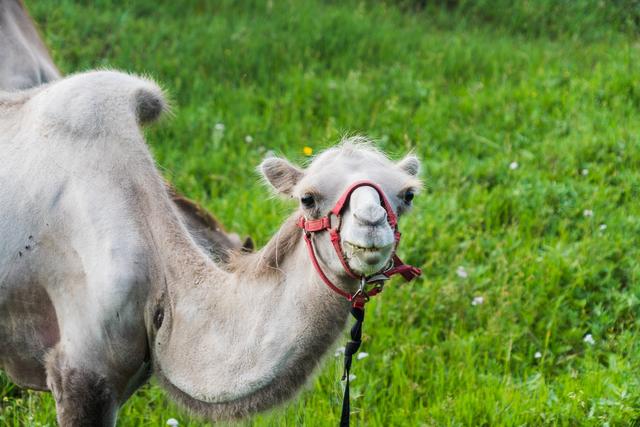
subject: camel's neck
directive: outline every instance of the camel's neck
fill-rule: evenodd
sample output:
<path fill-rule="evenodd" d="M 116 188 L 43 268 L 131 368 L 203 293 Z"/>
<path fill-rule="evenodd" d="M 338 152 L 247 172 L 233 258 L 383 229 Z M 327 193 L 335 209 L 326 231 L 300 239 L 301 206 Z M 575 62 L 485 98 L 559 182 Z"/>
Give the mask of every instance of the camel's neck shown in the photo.
<path fill-rule="evenodd" d="M 309 259 L 300 233 L 289 219 L 264 250 L 244 259 L 249 265 L 241 265 L 243 259 L 235 260 L 237 266 L 229 273 L 212 264 L 197 248 L 191 248 L 188 241 L 179 243 L 180 256 L 166 265 L 167 291 L 163 326 L 157 332 L 154 351 L 159 376 L 170 390 L 192 409 L 217 417 L 238 415 L 270 407 L 291 396 L 309 376 L 320 359 L 342 330 L 348 313 L 348 302 L 328 289 L 320 280 Z"/>

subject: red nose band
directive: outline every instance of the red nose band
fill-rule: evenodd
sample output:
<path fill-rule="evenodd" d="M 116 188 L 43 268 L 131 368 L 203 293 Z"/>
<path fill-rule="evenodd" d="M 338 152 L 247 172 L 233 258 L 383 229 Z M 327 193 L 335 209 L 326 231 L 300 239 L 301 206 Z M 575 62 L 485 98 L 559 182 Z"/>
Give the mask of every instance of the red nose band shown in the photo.
<path fill-rule="evenodd" d="M 396 254 L 401 235 L 398 229 L 397 217 L 383 191 L 377 184 L 367 180 L 355 182 L 347 188 L 328 215 L 322 218 L 309 220 L 303 216 L 298 220 L 297 225 L 304 230 L 304 239 L 308 249 L 312 263 L 323 281 L 330 289 L 348 299 L 354 307 L 362 308 L 369 298 L 381 292 L 385 281 L 395 274 L 399 274 L 409 281 L 421 275 L 421 269 L 403 263 Z M 342 222 L 342 214 L 353 191 L 364 186 L 372 187 L 378 194 L 381 201 L 381 206 L 385 209 L 387 216 L 387 221 L 394 233 L 394 246 L 392 252 L 392 264 L 386 268 L 368 277 L 358 275 L 351 270 L 342 249 L 340 233 Z M 361 284 L 359 289 L 353 294 L 348 293 L 332 283 L 323 271 L 318 262 L 311 238 L 312 233 L 322 232 L 328 230 L 333 247 L 346 274 L 352 278 L 360 280 Z M 374 287 L 368 291 L 364 288 L 368 283 Z M 332 217 L 335 217 L 335 225 L 332 224 Z"/>

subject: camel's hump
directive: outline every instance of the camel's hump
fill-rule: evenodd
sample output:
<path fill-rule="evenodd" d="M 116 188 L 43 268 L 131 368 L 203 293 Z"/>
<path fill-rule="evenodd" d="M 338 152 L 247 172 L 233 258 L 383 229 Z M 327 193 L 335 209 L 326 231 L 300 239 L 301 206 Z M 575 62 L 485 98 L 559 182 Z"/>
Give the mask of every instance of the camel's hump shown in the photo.
<path fill-rule="evenodd" d="M 28 102 L 31 111 L 42 124 L 55 130 L 87 135 L 120 133 L 132 125 L 143 125 L 158 119 L 167 106 L 162 89 L 150 79 L 115 71 L 92 71 L 73 75 L 46 85 L 40 90 L 32 91 L 33 95 Z"/>

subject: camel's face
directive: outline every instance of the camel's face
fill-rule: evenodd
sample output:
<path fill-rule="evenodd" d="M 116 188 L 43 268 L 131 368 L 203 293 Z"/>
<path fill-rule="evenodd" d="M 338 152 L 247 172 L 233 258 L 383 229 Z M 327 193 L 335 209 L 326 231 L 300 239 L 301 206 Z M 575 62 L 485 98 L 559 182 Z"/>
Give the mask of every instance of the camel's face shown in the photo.
<path fill-rule="evenodd" d="M 263 163 L 263 170 L 268 180 L 280 191 L 299 200 L 305 218 L 319 218 L 328 214 L 342 195 L 353 183 L 363 180 L 371 181 L 380 187 L 396 215 L 401 215 L 411 207 L 414 194 L 420 189 L 420 182 L 416 177 L 419 171 L 419 160 L 412 154 L 396 164 L 369 145 L 350 140 L 319 155 L 306 170 L 300 170 L 280 159 L 269 159 Z M 363 186 L 353 191 L 342 213 L 340 232 L 342 250 L 352 271 L 362 275 L 370 275 L 383 269 L 390 261 L 394 247 L 394 233 L 387 220 L 387 212 L 383 207 L 378 193 L 373 187 Z M 319 258 L 338 276 L 344 272 L 326 232 L 323 236 L 317 235 L 314 242 Z M 270 161 L 278 166 L 269 170 L 264 165 Z"/>

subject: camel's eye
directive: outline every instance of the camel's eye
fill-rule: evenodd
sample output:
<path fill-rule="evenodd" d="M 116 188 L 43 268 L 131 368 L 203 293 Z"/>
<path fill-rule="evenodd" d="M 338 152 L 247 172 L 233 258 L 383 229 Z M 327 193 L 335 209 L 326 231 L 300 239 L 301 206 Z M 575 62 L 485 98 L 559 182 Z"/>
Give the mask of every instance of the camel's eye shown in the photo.
<path fill-rule="evenodd" d="M 403 199 L 406 204 L 411 204 L 411 203 L 414 198 L 415 194 L 413 190 L 411 189 L 410 189 L 406 191 L 403 196 Z"/>
<path fill-rule="evenodd" d="M 315 200 L 313 195 L 308 193 L 302 196 L 300 200 L 302 204 L 305 208 L 313 208 L 315 204 Z"/>

